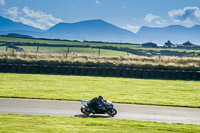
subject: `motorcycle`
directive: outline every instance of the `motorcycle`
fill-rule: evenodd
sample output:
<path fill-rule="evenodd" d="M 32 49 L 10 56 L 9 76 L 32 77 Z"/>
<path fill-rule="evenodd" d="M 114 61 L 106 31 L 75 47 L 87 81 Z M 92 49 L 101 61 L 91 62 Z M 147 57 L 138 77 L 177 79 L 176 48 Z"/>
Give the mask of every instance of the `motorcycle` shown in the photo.
<path fill-rule="evenodd" d="M 111 104 L 113 103 L 107 100 L 103 101 L 105 102 L 100 102 L 97 112 L 96 110 L 95 113 L 92 114 L 106 114 L 106 113 L 110 116 L 114 117 L 117 113 L 117 110 L 115 109 L 113 104 Z M 80 102 L 84 105 L 81 107 L 81 112 L 86 115 L 88 115 L 92 113 L 90 110 L 89 106 L 88 108 L 88 102 L 90 101 L 83 100 Z"/>

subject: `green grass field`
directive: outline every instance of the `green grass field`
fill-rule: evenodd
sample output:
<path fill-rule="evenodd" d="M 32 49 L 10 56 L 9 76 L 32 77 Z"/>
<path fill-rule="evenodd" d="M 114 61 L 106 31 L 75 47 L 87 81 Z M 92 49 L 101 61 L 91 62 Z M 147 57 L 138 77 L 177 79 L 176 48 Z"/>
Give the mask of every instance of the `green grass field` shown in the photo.
<path fill-rule="evenodd" d="M 95 43 L 83 42 L 79 42 L 65 41 L 61 41 L 49 40 L 33 39 L 20 38 L 6 37 L 0 36 L 0 41 L 13 42 L 22 42 L 37 43 L 55 44 L 59 44 L 74 45 L 83 45 L 98 46 L 109 46 L 122 47 L 137 48 L 141 48 L 141 45 L 127 44 L 122 44 L 106 43 Z"/>
<path fill-rule="evenodd" d="M 200 51 L 200 50 L 196 50 L 180 49 L 167 49 L 151 48 L 142 48 L 141 45 L 135 44 L 137 45 L 131 44 L 123 44 L 101 43 L 97 43 L 81 42 L 64 41 L 47 40 L 35 39 L 18 38 L 8 37 L 0 36 L 0 41 L 13 42 L 22 42 L 35 43 L 39 43 L 54 44 L 58 44 L 75 45 L 82 45 L 99 46 L 106 46 L 121 47 L 125 47 L 133 49 L 139 49 L 144 50 L 145 53 L 148 50 L 152 50 L 157 51 L 166 50 L 182 52 L 194 52 L 199 53 Z M 27 50 L 30 51 L 32 49 L 31 46 L 30 49 Z M 53 51 L 55 53 L 56 51 L 57 50 Z M 47 52 L 49 51 L 47 50 L 46 50 Z"/>
<path fill-rule="evenodd" d="M 16 74 L 8 74 L 0 73 L 0 97 L 15 97 L 30 98 L 53 99 L 78 100 L 88 100 L 99 95 L 103 95 L 107 99 L 113 102 L 126 103 L 146 104 L 159 105 L 182 106 L 193 107 L 200 107 L 200 91 L 199 87 L 200 85 L 200 81 L 192 81 L 170 80 L 161 80 L 143 79 L 123 78 L 101 77 L 77 76 L 46 75 Z"/>
<path fill-rule="evenodd" d="M 122 44 L 98 43 L 94 43 L 80 42 L 62 41 L 47 40 L 31 39 L 20 38 L 4 37 L 0 36 L 0 41 L 13 42 L 21 42 L 38 43 L 54 44 L 58 44 L 75 45 L 82 45 L 99 46 L 106 46 L 123 47 L 135 48 L 139 48 L 142 46 L 138 45 Z M 39 50 L 39 52 L 48 53 L 58 53 L 67 52 L 68 50 L 68 48 L 66 47 L 40 47 Z M 94 55 L 98 55 L 98 49 L 84 48 L 76 48 L 70 47 L 69 52 L 72 53 L 81 53 Z M 127 52 L 116 51 L 112 50 L 105 50 L 101 49 L 100 51 L 100 55 L 107 56 L 127 56 Z M 22 48 L 26 51 L 29 51 L 36 52 L 37 48 L 33 46 L 19 46 Z M 0 47 L 0 52 L 5 52 L 5 45 L 4 47 Z M 9 52 L 12 49 L 8 49 Z"/>
<path fill-rule="evenodd" d="M 200 132 L 200 126 L 196 125 L 171 124 L 162 123 L 148 122 L 133 121 L 127 120 L 101 119 L 103 118 L 81 118 L 63 117 L 41 116 L 22 115 L 0 114 L 0 132 L 5 133 L 12 132 L 16 133 L 21 132 L 19 133 L 26 132 L 24 133 L 30 132 L 34 132 L 38 133 L 42 132 L 55 133 L 63 133 L 76 132 L 76 133 L 80 132 L 82 133 L 95 132 L 122 133 L 174 133 L 172 132 L 181 133 L 196 133 Z"/>
<path fill-rule="evenodd" d="M 6 47 L 5 46 L 1 46 L 0 48 L 0 52 L 6 51 Z"/>

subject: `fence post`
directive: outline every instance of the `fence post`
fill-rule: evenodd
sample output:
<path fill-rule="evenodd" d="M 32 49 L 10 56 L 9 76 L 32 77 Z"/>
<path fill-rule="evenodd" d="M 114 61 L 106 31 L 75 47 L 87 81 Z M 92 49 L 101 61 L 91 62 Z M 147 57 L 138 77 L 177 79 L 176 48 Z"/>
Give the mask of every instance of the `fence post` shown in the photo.
<path fill-rule="evenodd" d="M 68 46 L 67 55 L 69 52 L 69 48 Z"/>
<path fill-rule="evenodd" d="M 8 44 L 6 42 L 6 53 L 8 50 Z"/>
<path fill-rule="evenodd" d="M 129 52 L 127 52 L 128 57 L 129 56 Z"/>
<path fill-rule="evenodd" d="M 39 45 L 37 43 L 37 52 L 39 52 Z"/>
<path fill-rule="evenodd" d="M 100 47 L 98 50 L 98 54 L 100 57 Z"/>

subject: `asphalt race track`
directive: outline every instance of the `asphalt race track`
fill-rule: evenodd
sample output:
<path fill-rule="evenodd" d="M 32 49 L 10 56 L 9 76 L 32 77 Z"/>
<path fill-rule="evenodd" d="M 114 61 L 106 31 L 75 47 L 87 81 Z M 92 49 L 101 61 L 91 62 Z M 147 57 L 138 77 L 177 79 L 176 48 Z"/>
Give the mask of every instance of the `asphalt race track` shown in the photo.
<path fill-rule="evenodd" d="M 90 115 L 89 117 L 95 118 L 120 119 L 132 120 L 145 121 L 161 122 L 170 123 L 174 123 L 193 124 L 200 125 L 200 109 L 198 108 L 190 108 L 178 107 L 156 106 L 145 105 L 125 104 L 114 104 L 115 108 L 117 109 L 118 113 L 115 117 L 110 117 L 107 115 Z M 70 117 L 68 116 L 81 117 L 87 117 L 80 113 L 80 107 L 83 105 L 78 101 L 71 101 L 49 100 L 27 99 L 7 98 L 0 98 L 0 113 L 3 114 L 18 114 L 39 115 L 60 116 L 65 116 Z"/>

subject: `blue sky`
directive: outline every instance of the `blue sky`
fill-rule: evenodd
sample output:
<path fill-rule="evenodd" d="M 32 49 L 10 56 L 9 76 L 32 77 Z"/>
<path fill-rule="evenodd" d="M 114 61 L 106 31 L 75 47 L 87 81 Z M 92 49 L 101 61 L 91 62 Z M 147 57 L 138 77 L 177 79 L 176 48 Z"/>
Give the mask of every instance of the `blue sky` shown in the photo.
<path fill-rule="evenodd" d="M 170 25 L 182 25 L 188 27 L 198 24 L 200 24 L 200 0 L 0 0 L 0 16 L 8 18 L 16 22 L 21 22 L 28 25 L 42 29 L 47 29 L 56 24 L 60 22 L 64 22 L 69 23 L 81 21 L 86 20 L 97 19 L 101 19 L 105 21 L 113 24 L 122 28 L 128 29 L 133 32 L 137 32 L 141 26 L 158 27 L 164 27 Z"/>

